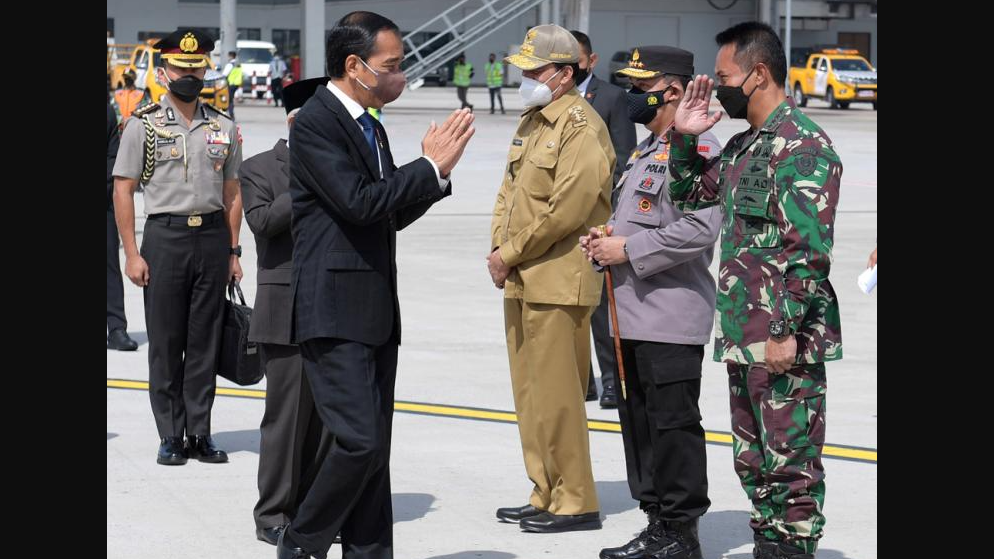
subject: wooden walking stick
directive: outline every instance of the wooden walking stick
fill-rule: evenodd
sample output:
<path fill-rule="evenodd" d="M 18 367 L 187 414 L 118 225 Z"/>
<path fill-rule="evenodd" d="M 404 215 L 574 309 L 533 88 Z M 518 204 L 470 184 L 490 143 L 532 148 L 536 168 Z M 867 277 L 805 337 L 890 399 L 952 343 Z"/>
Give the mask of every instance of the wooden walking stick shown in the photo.
<path fill-rule="evenodd" d="M 606 286 L 608 296 L 609 310 L 609 317 L 612 325 L 614 342 L 618 371 L 623 399 L 627 401 L 627 393 L 624 367 L 623 363 L 619 328 L 612 276 L 610 266 L 604 266 Z M 598 228 L 603 238 L 608 236 L 605 225 L 600 225 Z"/>

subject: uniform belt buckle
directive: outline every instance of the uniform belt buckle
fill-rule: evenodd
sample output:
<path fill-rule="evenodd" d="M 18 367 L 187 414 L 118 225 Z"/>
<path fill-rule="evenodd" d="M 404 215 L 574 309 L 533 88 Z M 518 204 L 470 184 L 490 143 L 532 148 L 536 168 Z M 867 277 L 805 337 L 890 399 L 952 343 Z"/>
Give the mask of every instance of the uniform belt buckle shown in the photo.
<path fill-rule="evenodd" d="M 201 215 L 190 215 L 187 221 L 187 225 L 191 227 L 197 227 L 202 226 L 203 220 Z"/>

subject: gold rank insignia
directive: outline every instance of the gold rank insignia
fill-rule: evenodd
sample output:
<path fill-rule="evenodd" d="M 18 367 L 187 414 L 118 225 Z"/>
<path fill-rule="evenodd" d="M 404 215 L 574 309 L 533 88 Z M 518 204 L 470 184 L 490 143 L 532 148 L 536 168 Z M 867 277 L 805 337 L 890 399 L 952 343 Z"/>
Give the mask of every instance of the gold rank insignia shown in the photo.
<path fill-rule="evenodd" d="M 668 159 L 668 150 L 657 154 L 654 157 L 655 160 L 660 161 L 667 161 Z"/>
<path fill-rule="evenodd" d="M 209 120 L 208 125 L 211 130 L 216 131 L 220 131 L 221 127 L 218 121 L 217 120 L 213 118 Z"/>
<path fill-rule="evenodd" d="M 180 42 L 180 49 L 185 52 L 190 53 L 194 52 L 198 50 L 199 44 L 196 38 L 193 33 L 186 33 Z"/>
<path fill-rule="evenodd" d="M 574 127 L 578 127 L 585 126 L 587 122 L 586 119 L 585 113 L 582 107 L 578 105 L 574 105 L 568 109 Z"/>
<path fill-rule="evenodd" d="M 639 61 L 640 55 L 638 49 L 634 49 L 632 53 L 630 63 L 629 61 L 629 66 L 639 68 L 643 68 L 645 64 Z"/>

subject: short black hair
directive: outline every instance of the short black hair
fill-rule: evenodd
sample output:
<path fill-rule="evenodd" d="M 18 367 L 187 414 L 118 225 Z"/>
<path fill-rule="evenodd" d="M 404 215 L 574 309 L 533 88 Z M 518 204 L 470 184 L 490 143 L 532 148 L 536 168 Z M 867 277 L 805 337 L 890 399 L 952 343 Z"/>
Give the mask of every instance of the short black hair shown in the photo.
<path fill-rule="evenodd" d="M 237 52 L 235 51 L 229 51 L 228 54 L 230 56 L 237 56 Z"/>
<path fill-rule="evenodd" d="M 753 67 L 759 63 L 764 63 L 769 69 L 775 82 L 781 86 L 785 83 L 787 74 L 787 64 L 783 45 L 777 33 L 769 25 L 755 21 L 740 23 L 717 34 L 715 39 L 720 48 L 731 43 L 735 45 L 734 61 L 743 68 Z"/>
<path fill-rule="evenodd" d="M 577 30 L 571 30 L 570 32 L 578 42 L 588 56 L 593 52 L 591 42 L 589 36 L 581 31 Z"/>
<path fill-rule="evenodd" d="M 374 54 L 377 36 L 380 31 L 386 30 L 396 32 L 399 36 L 399 28 L 393 21 L 376 13 L 365 11 L 354 11 L 342 17 L 328 35 L 326 46 L 327 71 L 331 78 L 342 78 L 345 73 L 345 62 L 348 57 L 353 54 L 365 60 Z"/>

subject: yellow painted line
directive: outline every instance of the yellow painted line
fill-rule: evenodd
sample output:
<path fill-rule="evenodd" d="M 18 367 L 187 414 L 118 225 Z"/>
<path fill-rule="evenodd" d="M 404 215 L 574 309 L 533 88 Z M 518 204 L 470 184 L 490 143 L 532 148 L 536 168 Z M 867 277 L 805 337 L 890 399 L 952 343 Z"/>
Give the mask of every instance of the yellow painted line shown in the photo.
<path fill-rule="evenodd" d="M 483 420 L 517 424 L 516 414 L 512 412 L 400 401 L 395 401 L 395 411 L 429 415 L 433 416 Z M 877 453 L 876 449 L 853 448 L 830 445 L 824 445 L 823 456 L 873 463 L 877 463 Z M 219 395 L 264 399 L 266 391 L 257 389 L 218 387 L 215 393 Z M 148 381 L 137 381 L 114 379 L 107 379 L 108 388 L 148 390 L 149 386 Z M 620 423 L 595 420 L 588 420 L 588 429 L 595 432 L 621 433 Z M 713 443 L 730 445 L 733 439 L 729 433 L 705 431 L 705 441 Z"/>

